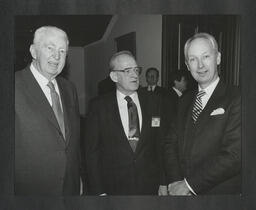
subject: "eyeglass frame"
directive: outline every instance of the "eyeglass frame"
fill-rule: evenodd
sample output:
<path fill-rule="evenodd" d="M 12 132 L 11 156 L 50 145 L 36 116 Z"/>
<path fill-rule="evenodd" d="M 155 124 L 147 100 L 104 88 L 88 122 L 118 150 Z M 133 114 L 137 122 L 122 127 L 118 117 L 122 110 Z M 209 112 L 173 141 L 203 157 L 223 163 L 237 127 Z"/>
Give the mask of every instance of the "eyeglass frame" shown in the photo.
<path fill-rule="evenodd" d="M 122 72 L 126 74 L 127 75 L 131 73 L 131 69 L 132 70 L 137 74 L 140 75 L 142 72 L 142 67 L 129 67 L 127 68 L 126 68 L 122 70 L 110 70 L 113 72 Z M 139 70 L 134 70 L 137 69 Z"/>

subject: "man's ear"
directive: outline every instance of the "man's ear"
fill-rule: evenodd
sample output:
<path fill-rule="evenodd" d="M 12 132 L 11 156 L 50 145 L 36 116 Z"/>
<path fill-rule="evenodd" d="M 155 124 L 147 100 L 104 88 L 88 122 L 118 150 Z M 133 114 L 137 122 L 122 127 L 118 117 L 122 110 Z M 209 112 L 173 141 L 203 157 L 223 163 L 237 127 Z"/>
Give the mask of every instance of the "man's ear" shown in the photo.
<path fill-rule="evenodd" d="M 186 61 L 185 63 L 187 67 L 187 70 L 190 71 L 189 65 L 188 65 Z"/>
<path fill-rule="evenodd" d="M 30 52 L 33 59 L 36 59 L 37 55 L 36 57 L 36 52 L 35 45 L 33 44 L 31 45 L 30 46 Z"/>
<path fill-rule="evenodd" d="M 118 78 L 116 72 L 111 71 L 110 73 L 110 77 L 112 81 L 116 83 L 118 80 Z"/>
<path fill-rule="evenodd" d="M 221 62 L 221 53 L 219 51 L 217 54 L 217 64 L 218 66 Z"/>

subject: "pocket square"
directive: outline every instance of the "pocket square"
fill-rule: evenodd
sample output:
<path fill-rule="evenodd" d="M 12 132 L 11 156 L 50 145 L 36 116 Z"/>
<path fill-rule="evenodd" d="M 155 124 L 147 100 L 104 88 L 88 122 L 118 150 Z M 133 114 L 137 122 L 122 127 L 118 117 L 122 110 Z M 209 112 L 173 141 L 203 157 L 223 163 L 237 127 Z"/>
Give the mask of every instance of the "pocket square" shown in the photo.
<path fill-rule="evenodd" d="M 225 112 L 226 111 L 222 108 L 218 108 L 214 110 L 213 110 L 211 114 L 210 115 L 210 116 L 224 114 Z"/>

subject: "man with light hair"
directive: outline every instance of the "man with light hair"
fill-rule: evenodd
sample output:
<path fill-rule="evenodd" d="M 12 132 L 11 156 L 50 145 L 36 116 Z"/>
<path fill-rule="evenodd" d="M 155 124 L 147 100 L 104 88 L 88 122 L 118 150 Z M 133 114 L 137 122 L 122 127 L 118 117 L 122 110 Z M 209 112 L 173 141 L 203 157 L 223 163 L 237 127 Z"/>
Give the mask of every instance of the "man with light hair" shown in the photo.
<path fill-rule="evenodd" d="M 31 64 L 24 69 L 15 73 L 15 182 L 14 186 L 16 195 L 53 195 L 57 196 L 68 195 L 79 195 L 80 189 L 80 128 L 78 103 L 76 91 L 74 85 L 67 80 L 59 76 L 64 67 L 67 54 L 69 41 L 66 33 L 59 28 L 52 26 L 43 26 L 35 31 L 33 44 L 30 47 L 30 52 L 33 59 Z"/>
<path fill-rule="evenodd" d="M 216 40 L 212 35 L 205 33 L 198 33 L 186 41 L 184 49 L 185 58 L 187 67 L 193 78 L 197 81 L 198 85 L 196 90 L 186 93 L 180 100 L 177 117 L 176 129 L 171 128 L 169 134 L 165 140 L 165 153 L 166 169 L 169 180 L 168 190 L 170 195 L 189 195 L 212 194 L 237 194 L 241 193 L 241 97 L 238 88 L 224 83 L 223 78 L 220 78 L 217 68 L 221 61 L 221 57 Z"/>

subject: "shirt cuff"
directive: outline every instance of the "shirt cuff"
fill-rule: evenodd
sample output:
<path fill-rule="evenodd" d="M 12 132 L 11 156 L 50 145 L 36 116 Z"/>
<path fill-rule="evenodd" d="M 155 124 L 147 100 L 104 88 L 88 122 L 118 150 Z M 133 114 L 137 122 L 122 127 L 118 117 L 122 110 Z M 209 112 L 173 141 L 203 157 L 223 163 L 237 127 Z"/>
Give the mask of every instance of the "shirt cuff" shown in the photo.
<path fill-rule="evenodd" d="M 195 195 L 197 195 L 188 183 L 185 177 L 184 180 L 187 186 L 191 192 Z"/>

